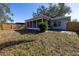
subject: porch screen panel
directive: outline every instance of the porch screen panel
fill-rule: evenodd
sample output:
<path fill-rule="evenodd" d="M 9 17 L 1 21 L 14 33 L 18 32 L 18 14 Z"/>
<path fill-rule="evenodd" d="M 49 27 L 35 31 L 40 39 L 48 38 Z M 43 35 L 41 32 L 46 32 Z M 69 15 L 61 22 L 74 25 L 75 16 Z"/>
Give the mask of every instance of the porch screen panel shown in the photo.
<path fill-rule="evenodd" d="M 33 28 L 36 28 L 36 21 L 33 21 Z"/>

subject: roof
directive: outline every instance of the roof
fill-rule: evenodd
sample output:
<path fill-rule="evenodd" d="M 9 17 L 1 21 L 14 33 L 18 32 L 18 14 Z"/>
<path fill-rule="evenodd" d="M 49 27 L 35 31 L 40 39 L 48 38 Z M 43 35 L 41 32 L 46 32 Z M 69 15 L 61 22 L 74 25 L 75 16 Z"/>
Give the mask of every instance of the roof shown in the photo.
<path fill-rule="evenodd" d="M 27 21 L 31 21 L 44 18 L 44 19 L 51 20 L 49 19 L 53 20 L 57 20 L 63 18 L 61 19 L 66 18 L 71 18 L 71 16 L 61 16 L 53 18 L 49 17 L 50 16 L 41 15 L 40 16 L 34 17 L 30 19 L 25 20 L 27 23 Z"/>
<path fill-rule="evenodd" d="M 61 20 L 65 18 L 70 18 L 66 20 L 70 20 L 71 16 L 61 16 L 59 17 L 53 18 L 50 20 L 57 20 L 61 19 Z"/>
<path fill-rule="evenodd" d="M 43 15 L 39 15 L 41 16 L 34 17 L 30 19 L 24 20 L 27 21 L 31 21 L 44 18 L 49 19 L 51 19 L 51 17 Z"/>

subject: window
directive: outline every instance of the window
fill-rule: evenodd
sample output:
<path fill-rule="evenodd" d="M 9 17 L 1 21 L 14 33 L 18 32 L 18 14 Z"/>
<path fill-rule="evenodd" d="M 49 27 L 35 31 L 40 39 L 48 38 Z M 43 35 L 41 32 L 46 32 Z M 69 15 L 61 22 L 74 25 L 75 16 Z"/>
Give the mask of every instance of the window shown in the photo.
<path fill-rule="evenodd" d="M 54 27 L 58 27 L 61 26 L 61 22 L 59 21 L 55 21 L 53 25 Z"/>

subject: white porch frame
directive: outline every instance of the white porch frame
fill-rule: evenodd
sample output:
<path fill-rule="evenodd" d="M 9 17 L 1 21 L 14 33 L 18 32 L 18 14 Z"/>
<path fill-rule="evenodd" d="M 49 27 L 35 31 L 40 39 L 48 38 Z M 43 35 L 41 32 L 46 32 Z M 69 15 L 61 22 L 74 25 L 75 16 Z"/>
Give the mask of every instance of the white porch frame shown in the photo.
<path fill-rule="evenodd" d="M 37 22 L 34 23 L 36 23 L 35 27 L 36 25 L 36 28 L 33 28 L 33 21 L 29 21 L 28 20 L 29 24 L 29 28 L 28 26 L 27 29 L 39 30 L 38 25 L 38 21 L 40 19 L 35 20 L 33 20 Z M 41 22 L 43 22 L 43 18 L 41 18 Z M 31 24 L 32 22 L 32 26 Z M 27 23 L 26 24 L 27 26 Z"/>

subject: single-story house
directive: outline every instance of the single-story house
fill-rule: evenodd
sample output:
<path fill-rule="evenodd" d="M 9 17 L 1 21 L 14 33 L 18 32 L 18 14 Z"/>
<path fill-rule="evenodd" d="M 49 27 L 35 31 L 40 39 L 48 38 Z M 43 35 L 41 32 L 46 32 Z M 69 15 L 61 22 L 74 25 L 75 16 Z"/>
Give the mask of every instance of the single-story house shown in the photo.
<path fill-rule="evenodd" d="M 44 15 L 39 15 L 41 16 L 34 17 L 30 19 L 26 20 L 25 19 L 26 28 L 29 29 L 39 30 L 39 27 L 38 26 L 40 22 L 47 22 L 48 24 L 48 28 L 51 29 L 63 30 L 67 30 L 66 29 L 67 22 L 70 22 L 71 21 L 71 17 L 69 16 L 64 16 L 52 18 Z"/>

